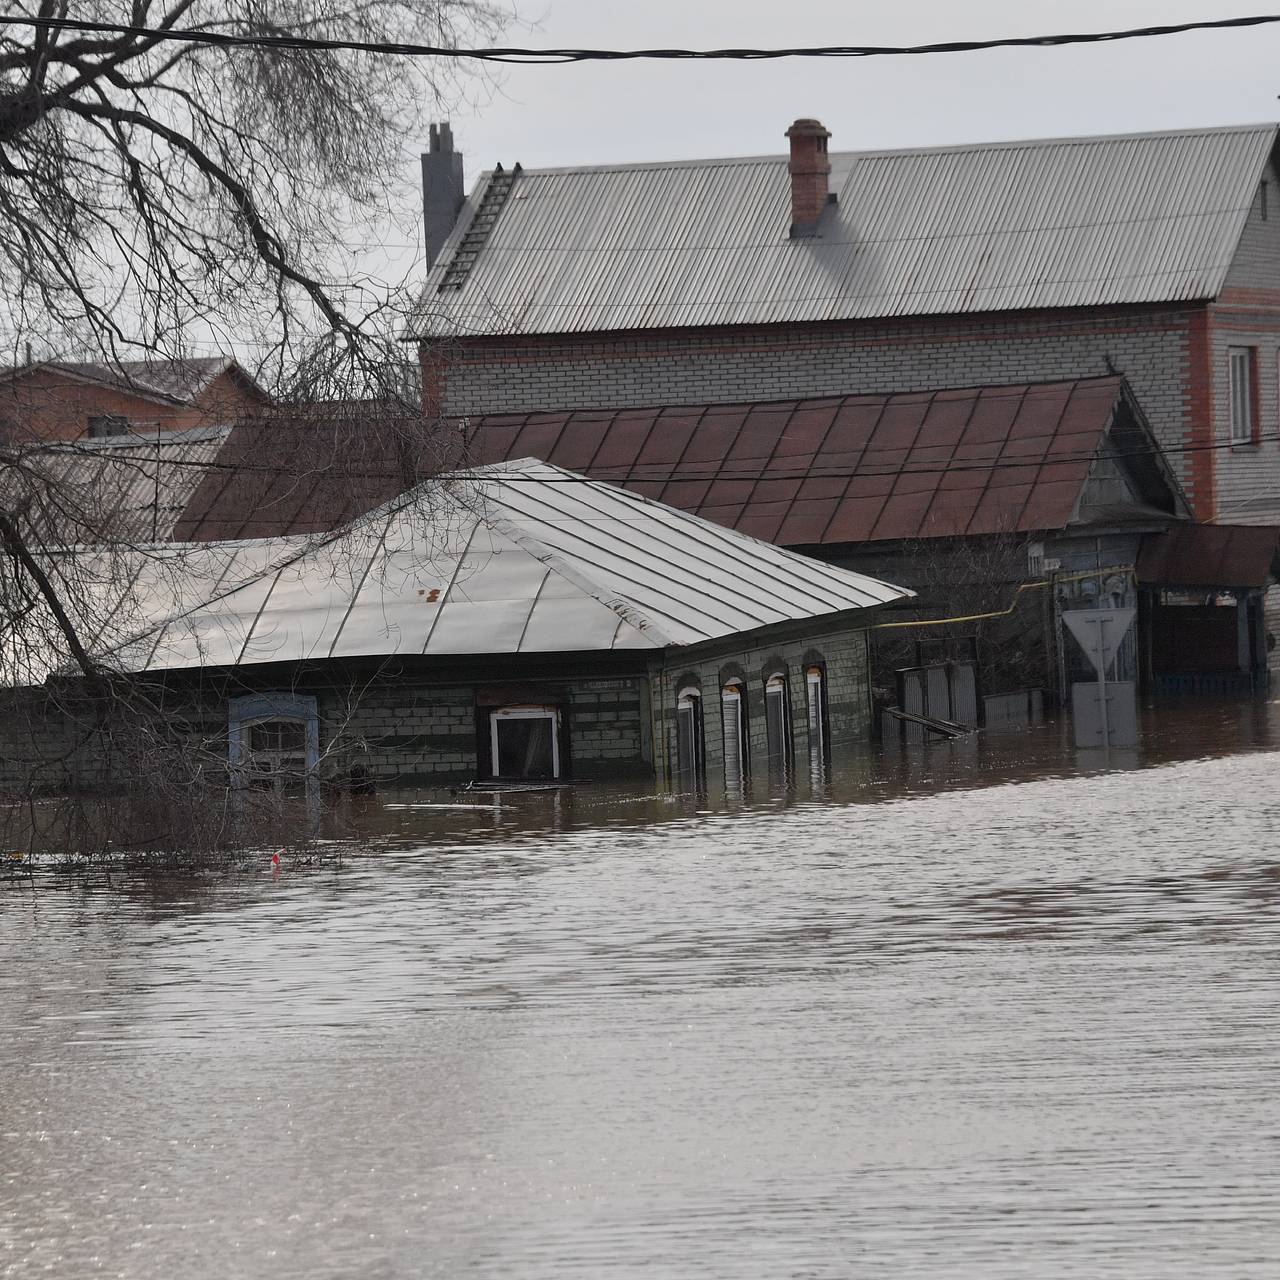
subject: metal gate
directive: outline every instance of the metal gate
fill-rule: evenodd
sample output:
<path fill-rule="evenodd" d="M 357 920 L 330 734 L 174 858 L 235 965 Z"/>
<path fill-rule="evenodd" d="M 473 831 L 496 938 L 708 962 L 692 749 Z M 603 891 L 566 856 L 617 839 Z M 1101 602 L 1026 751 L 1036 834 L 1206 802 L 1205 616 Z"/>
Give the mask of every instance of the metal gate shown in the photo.
<path fill-rule="evenodd" d="M 897 671 L 899 690 L 899 704 L 904 711 L 976 729 L 979 723 L 976 664 L 972 662 L 947 662 Z M 913 742 L 923 740 L 923 731 L 919 725 L 905 725 L 906 741 Z"/>

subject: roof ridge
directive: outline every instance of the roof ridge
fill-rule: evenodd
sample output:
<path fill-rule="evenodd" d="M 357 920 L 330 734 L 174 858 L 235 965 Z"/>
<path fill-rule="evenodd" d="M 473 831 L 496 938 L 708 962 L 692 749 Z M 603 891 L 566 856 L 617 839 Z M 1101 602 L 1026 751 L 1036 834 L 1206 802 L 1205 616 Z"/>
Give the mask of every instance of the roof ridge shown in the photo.
<path fill-rule="evenodd" d="M 831 161 L 923 154 L 960 153 L 973 151 L 1012 150 L 1033 147 L 1064 146 L 1148 140 L 1176 137 L 1194 137 L 1280 130 L 1280 121 L 1256 121 L 1226 125 L 1211 125 L 1155 130 L 1125 131 L 1114 133 L 1059 135 L 964 141 L 952 143 L 830 151 Z M 737 155 L 694 157 L 647 161 L 627 161 L 523 168 L 525 177 L 566 175 L 664 169 L 680 169 L 748 165 L 786 164 L 789 159 L 785 151 Z M 495 169 L 487 169 L 479 176 L 486 179 Z"/>
<path fill-rule="evenodd" d="M 1109 373 L 997 383 L 983 382 L 950 386 L 923 386 L 891 391 L 848 391 L 814 394 L 781 396 L 770 399 L 747 398 L 723 401 L 686 401 L 619 406 L 598 406 L 531 410 L 524 412 L 499 411 L 491 414 L 460 415 L 458 419 L 481 424 L 492 419 L 520 419 L 523 423 L 539 417 L 561 418 L 584 414 L 607 415 L 611 418 L 620 415 L 683 409 L 713 410 L 742 407 L 765 408 L 776 405 L 797 405 L 854 399 L 885 400 L 901 397 L 944 394 L 968 391 L 980 392 L 1018 389 L 1020 393 L 1044 388 L 1113 382 L 1128 384 L 1124 372 Z M 476 468 L 509 467 L 521 462 L 533 461 L 569 475 L 575 474 L 541 459 L 506 459 L 493 463 L 477 464 Z M 638 494 L 632 494 L 638 500 L 651 501 Z"/>

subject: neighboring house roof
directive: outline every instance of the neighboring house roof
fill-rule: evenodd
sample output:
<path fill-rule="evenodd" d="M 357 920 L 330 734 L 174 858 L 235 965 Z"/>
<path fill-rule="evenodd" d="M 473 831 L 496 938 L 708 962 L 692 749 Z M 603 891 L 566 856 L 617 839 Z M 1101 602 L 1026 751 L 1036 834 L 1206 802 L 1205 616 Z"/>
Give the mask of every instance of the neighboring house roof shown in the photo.
<path fill-rule="evenodd" d="M 343 411 L 336 419 L 311 413 L 295 417 L 278 410 L 261 418 L 249 418 L 234 424 L 215 469 L 209 470 L 193 490 L 186 510 L 176 524 L 171 536 L 182 541 L 214 541 L 331 532 L 402 493 L 427 476 L 459 465 L 460 432 L 453 428 L 432 438 L 418 438 L 412 430 L 402 433 L 375 416 L 366 426 L 356 405 L 354 412 Z"/>
<path fill-rule="evenodd" d="M 689 645 L 767 626 L 878 606 L 913 593 L 753 540 L 695 517 L 531 459 L 440 477 L 332 537 L 166 546 L 136 560 L 131 617 L 168 620 L 106 656 L 126 670 L 140 671 L 357 657 L 551 653 L 649 649 Z"/>
<path fill-rule="evenodd" d="M 95 384 L 142 397 L 176 405 L 190 405 L 221 375 L 232 371 L 251 391 L 265 398 L 265 394 L 255 381 L 234 359 L 225 357 L 103 362 L 47 361 L 0 370 L 0 381 L 9 381 L 28 374 L 49 371 L 83 382 Z"/>
<path fill-rule="evenodd" d="M 1271 580 L 1280 544 L 1280 529 L 1270 526 L 1187 525 L 1144 539 L 1136 567 L 1137 580 L 1144 585 L 1195 588 L 1265 588 Z"/>
<path fill-rule="evenodd" d="M 132 434 L 70 443 L 45 444 L 20 450 L 13 462 L 4 469 L 5 504 L 20 517 L 26 538 L 49 545 L 103 541 L 130 543 L 166 540 L 203 477 L 211 470 L 230 429 L 215 427 L 160 433 L 147 437 Z"/>
<path fill-rule="evenodd" d="M 499 172 L 483 174 L 429 275 L 412 329 L 414 336 L 560 333 L 835 320 L 1208 299 L 1218 296 L 1277 135 L 1276 124 L 831 155 L 830 190 L 837 195 L 812 238 L 791 239 L 788 164 L 785 156 Z"/>
<path fill-rule="evenodd" d="M 1123 468 L 1124 493 L 1136 491 L 1140 514 L 1171 519 L 1186 515 L 1185 502 L 1121 376 L 1058 382 L 765 402 L 490 416 L 473 423 L 473 451 L 480 463 L 530 455 L 611 482 L 750 535 L 791 547 L 1063 529 L 1091 514 L 1084 510 L 1092 493 L 1105 499 L 1113 490 L 1097 480 L 1100 467 Z"/>

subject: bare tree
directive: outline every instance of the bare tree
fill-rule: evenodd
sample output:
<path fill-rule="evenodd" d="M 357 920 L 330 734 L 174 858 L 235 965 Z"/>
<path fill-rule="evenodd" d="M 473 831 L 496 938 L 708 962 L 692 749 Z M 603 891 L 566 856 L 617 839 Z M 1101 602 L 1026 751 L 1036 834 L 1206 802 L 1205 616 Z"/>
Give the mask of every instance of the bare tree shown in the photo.
<path fill-rule="evenodd" d="M 918 593 L 908 606 L 894 611 L 895 625 L 875 632 L 875 665 L 878 678 L 878 701 L 886 705 L 897 700 L 891 683 L 893 671 L 966 654 L 974 644 L 983 686 L 992 692 L 1053 686 L 1046 610 L 1049 597 L 1028 565 L 1028 534 L 996 533 L 981 537 L 925 537 L 905 542 L 875 566 L 891 580 L 906 584 Z"/>
<path fill-rule="evenodd" d="M 253 421 L 235 424 L 248 450 L 224 465 L 268 478 L 273 497 L 320 484 L 350 490 L 354 473 L 371 505 L 460 460 L 455 436 L 424 416 L 416 353 L 398 340 L 404 301 L 359 271 L 365 228 L 384 224 L 416 186 L 403 178 L 407 151 L 423 135 L 426 118 L 472 87 L 448 60 L 430 62 L 362 51 L 171 43 L 136 30 L 66 31 L 20 23 L 0 27 L 0 339 L 20 364 L 32 353 L 106 360 L 180 358 L 199 343 L 254 354 L 253 369 L 274 394 Z M 9 728 L 28 726 L 30 776 L 0 815 L 35 831 L 39 789 L 101 775 L 104 760 L 127 820 L 106 821 L 101 800 L 58 807 L 52 842 L 68 849 L 150 825 L 161 844 L 216 845 L 232 828 L 210 818 L 226 780 L 226 735 L 164 683 L 119 678 L 102 654 L 147 624 L 147 614 L 202 558 L 152 545 L 156 534 L 127 519 L 110 496 L 152 476 L 145 458 L 117 455 L 115 485 L 73 483 L 66 450 L 23 425 L 21 402 L 0 427 L 0 678 Z M 483 0 L 87 0 L 42 0 L 3 8 L 8 17 L 77 20 L 164 31 L 180 28 L 252 38 L 287 34 L 362 43 L 415 42 L 450 47 L 494 34 L 507 15 Z"/>
<path fill-rule="evenodd" d="M 406 148 L 423 135 L 425 117 L 465 89 L 454 64 L 358 51 L 175 43 L 131 32 L 90 33 L 13 25 L 0 28 L 0 292 L 4 311 L 0 336 L 13 351 L 98 351 L 111 358 L 131 349 L 180 355 L 193 336 L 233 341 L 268 332 L 270 347 L 287 350 L 298 337 L 334 332 L 358 343 L 380 302 L 354 268 L 364 230 L 404 205 Z M 251 38 L 288 34 L 372 43 L 412 40 L 447 47 L 491 33 L 501 25 L 499 11 L 481 0 L 86 0 L 74 7 L 74 18 L 165 31 L 179 28 Z M 6 4 L 8 16 L 64 18 L 73 8 L 63 0 Z"/>

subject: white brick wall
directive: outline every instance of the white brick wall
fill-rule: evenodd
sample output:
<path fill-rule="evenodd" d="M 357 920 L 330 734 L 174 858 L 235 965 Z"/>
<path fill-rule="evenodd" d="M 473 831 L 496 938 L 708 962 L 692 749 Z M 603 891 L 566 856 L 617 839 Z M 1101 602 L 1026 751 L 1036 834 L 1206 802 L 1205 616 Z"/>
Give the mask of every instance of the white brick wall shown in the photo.
<path fill-rule="evenodd" d="M 573 338 L 461 344 L 446 380 L 446 411 L 459 415 L 695 403 L 895 391 L 1103 375 L 1109 362 L 1129 377 L 1162 442 L 1179 446 L 1187 440 L 1189 425 L 1184 381 L 1191 307 L 953 318 L 893 324 L 849 324 L 686 333 L 651 333 L 579 340 Z"/>

